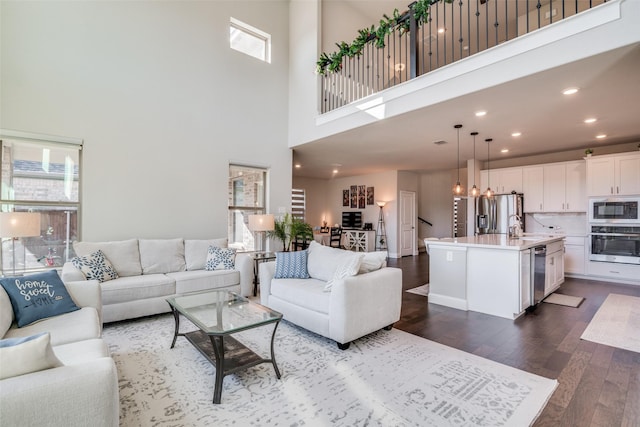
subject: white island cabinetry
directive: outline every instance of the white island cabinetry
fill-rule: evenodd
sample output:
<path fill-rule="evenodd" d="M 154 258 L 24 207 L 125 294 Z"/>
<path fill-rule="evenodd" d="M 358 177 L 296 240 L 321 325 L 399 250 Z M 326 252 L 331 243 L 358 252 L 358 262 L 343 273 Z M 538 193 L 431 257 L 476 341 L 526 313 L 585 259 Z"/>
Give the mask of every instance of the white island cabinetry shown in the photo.
<path fill-rule="evenodd" d="M 482 235 L 476 236 L 425 241 L 430 257 L 430 281 L 429 302 L 463 310 L 469 310 L 510 319 L 514 319 L 522 315 L 531 304 L 533 276 L 532 248 L 544 245 L 562 249 L 564 236 L 554 236 L 515 238 L 510 238 L 505 235 Z M 545 296 L 557 288 L 564 279 L 564 270 L 563 251 L 555 249 L 557 255 L 547 259 L 550 268 L 547 272 L 545 286 Z"/>

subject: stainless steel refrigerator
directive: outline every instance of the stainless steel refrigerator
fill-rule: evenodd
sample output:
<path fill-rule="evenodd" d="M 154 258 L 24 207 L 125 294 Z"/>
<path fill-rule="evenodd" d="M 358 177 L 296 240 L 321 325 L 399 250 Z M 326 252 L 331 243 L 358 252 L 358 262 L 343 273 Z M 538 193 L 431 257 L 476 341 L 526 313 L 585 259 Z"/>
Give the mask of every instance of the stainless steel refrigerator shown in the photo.
<path fill-rule="evenodd" d="M 477 198 L 475 205 L 475 234 L 509 234 L 509 227 L 519 221 L 522 229 L 524 232 L 523 203 L 523 194 L 505 194 L 488 197 L 484 195 Z"/>

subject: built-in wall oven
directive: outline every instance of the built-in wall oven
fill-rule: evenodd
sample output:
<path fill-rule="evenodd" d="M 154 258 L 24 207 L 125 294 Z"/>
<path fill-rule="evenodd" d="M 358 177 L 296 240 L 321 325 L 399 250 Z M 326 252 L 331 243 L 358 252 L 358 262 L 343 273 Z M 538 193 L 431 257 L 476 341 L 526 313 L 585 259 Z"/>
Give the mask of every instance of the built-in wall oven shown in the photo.
<path fill-rule="evenodd" d="M 590 243 L 589 260 L 596 261 L 633 264 L 640 265 L 640 196 L 631 196 L 627 197 L 605 198 L 590 198 L 589 203 Z"/>

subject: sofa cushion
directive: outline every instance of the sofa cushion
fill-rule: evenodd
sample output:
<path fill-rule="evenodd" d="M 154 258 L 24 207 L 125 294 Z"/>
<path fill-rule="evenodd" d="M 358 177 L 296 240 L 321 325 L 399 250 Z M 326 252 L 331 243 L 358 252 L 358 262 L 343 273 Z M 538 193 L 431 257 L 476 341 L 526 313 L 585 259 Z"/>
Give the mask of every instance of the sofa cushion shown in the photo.
<path fill-rule="evenodd" d="M 4 337 L 7 332 L 11 326 L 14 318 L 12 306 L 9 298 L 6 292 L 2 286 L 0 286 L 0 338 Z"/>
<path fill-rule="evenodd" d="M 124 277 L 101 284 L 103 305 L 114 304 L 144 299 L 171 295 L 175 293 L 175 279 L 161 273 L 128 277 Z"/>
<path fill-rule="evenodd" d="M 287 252 L 276 252 L 276 262 L 274 278 L 291 278 L 306 279 L 310 277 L 307 269 L 307 262 L 308 250 L 301 250 L 303 251 Z"/>
<path fill-rule="evenodd" d="M 345 254 L 340 262 L 337 267 L 333 277 L 326 284 L 324 290 L 327 292 L 331 291 L 334 282 L 345 278 L 357 275 L 364 256 L 364 253 L 350 253 L 349 255 Z"/>
<path fill-rule="evenodd" d="M 175 293 L 179 294 L 213 289 L 228 288 L 234 286 L 239 286 L 240 280 L 240 272 L 236 270 L 216 270 L 212 271 L 201 270 L 187 271 L 171 273 L 166 274 L 175 280 Z"/>
<path fill-rule="evenodd" d="M 228 238 L 220 238 L 218 239 L 196 240 L 191 239 L 189 240 L 184 240 L 185 259 L 186 265 L 186 270 L 204 270 L 207 258 L 208 250 L 209 246 L 216 246 L 222 248 L 228 248 Z"/>
<path fill-rule="evenodd" d="M 140 258 L 143 274 L 152 274 L 161 273 L 161 274 L 185 270 L 184 243 L 182 239 L 155 239 L 151 240 L 145 239 L 139 239 Z"/>
<path fill-rule="evenodd" d="M 386 251 L 378 251 L 376 252 L 369 252 L 365 253 L 360 266 L 358 274 L 363 274 L 374 271 L 386 266 L 386 261 L 387 255 Z"/>
<path fill-rule="evenodd" d="M 73 242 L 73 248 L 78 256 L 86 256 L 100 249 L 111 263 L 119 275 L 124 277 L 142 275 L 142 270 L 137 238 L 132 240 L 103 242 Z"/>
<path fill-rule="evenodd" d="M 51 270 L 25 276 L 0 279 L 0 283 L 9 296 L 18 327 L 22 327 L 38 320 L 71 312 L 79 309 L 72 299 L 63 283 L 60 279 L 56 270 Z"/>
<path fill-rule="evenodd" d="M 298 306 L 321 313 L 328 314 L 330 306 L 330 293 L 324 292 L 325 282 L 317 279 L 273 279 L 271 282 L 271 294 L 285 301 Z"/>
<path fill-rule="evenodd" d="M 84 307 L 79 310 L 53 317 L 48 318 L 21 328 L 10 328 L 5 337 L 8 338 L 30 336 L 42 332 L 49 332 L 51 335 L 51 345 L 54 346 L 88 339 L 99 338 L 101 335 L 101 322 L 96 308 L 92 307 Z"/>
<path fill-rule="evenodd" d="M 211 271 L 214 270 L 231 270 L 235 268 L 235 250 L 228 248 L 220 248 L 216 246 L 209 246 L 208 251 L 207 258 L 205 266 L 205 270 Z"/>
<path fill-rule="evenodd" d="M 53 351 L 57 358 L 66 366 L 89 362 L 89 361 L 103 357 L 110 357 L 110 353 L 107 345 L 103 339 L 96 338 L 60 345 L 53 347 Z"/>
<path fill-rule="evenodd" d="M 308 270 L 310 277 L 322 280 L 326 282 L 332 279 L 341 260 L 346 254 L 350 254 L 352 252 L 336 248 L 325 246 L 311 240 L 308 250 L 309 251 L 307 263 Z"/>
<path fill-rule="evenodd" d="M 72 265 L 81 271 L 87 280 L 91 280 L 95 279 L 101 282 L 119 278 L 117 272 L 101 250 L 99 250 L 89 255 L 71 258 Z"/>
<path fill-rule="evenodd" d="M 63 365 L 53 352 L 50 343 L 50 334 L 45 332 L 27 337 L 13 338 L 0 340 L 0 380 L 52 368 L 58 367 Z"/>

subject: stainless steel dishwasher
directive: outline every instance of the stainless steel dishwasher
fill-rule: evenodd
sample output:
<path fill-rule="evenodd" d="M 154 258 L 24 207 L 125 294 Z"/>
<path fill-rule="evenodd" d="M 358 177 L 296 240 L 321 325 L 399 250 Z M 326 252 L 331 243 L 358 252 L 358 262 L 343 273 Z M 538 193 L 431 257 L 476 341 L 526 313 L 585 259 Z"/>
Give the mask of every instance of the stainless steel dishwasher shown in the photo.
<path fill-rule="evenodd" d="M 531 304 L 534 308 L 544 297 L 546 269 L 546 256 L 547 250 L 546 245 L 533 248 L 533 255 L 534 259 L 533 266 L 534 264 L 533 279 L 531 300 Z"/>

